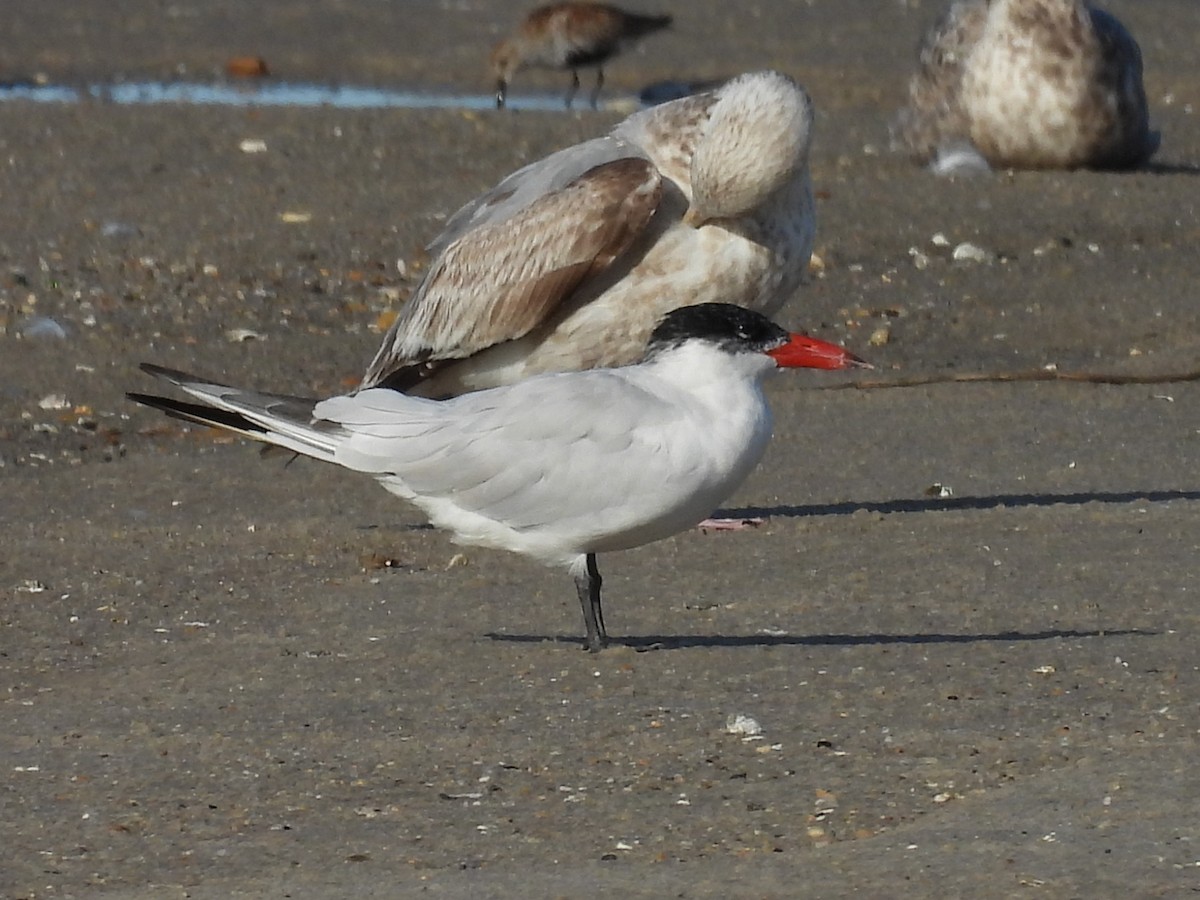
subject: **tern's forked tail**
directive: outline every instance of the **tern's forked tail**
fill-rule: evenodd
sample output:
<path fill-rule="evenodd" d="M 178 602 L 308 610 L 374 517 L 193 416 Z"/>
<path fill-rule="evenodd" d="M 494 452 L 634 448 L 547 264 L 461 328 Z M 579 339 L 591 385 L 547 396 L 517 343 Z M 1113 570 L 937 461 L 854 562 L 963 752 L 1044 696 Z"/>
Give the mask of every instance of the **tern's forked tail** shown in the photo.
<path fill-rule="evenodd" d="M 195 423 L 219 428 L 324 461 L 334 462 L 339 426 L 313 419 L 313 409 L 317 401 L 306 398 L 244 390 L 205 380 L 180 371 L 145 363 L 140 367 L 150 375 L 170 382 L 201 402 L 197 403 L 135 392 L 126 393 L 129 399 L 160 410 L 173 417 Z"/>

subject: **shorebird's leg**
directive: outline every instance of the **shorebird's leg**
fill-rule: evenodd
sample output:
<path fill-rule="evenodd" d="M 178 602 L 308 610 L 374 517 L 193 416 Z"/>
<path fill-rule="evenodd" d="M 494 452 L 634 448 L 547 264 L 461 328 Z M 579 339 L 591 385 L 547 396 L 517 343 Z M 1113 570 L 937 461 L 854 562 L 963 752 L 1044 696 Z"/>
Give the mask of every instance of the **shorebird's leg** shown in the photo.
<path fill-rule="evenodd" d="M 577 70 L 572 69 L 572 82 L 565 99 L 565 104 L 567 109 L 571 108 L 574 97 L 580 86 L 580 82 Z"/>
<path fill-rule="evenodd" d="M 598 108 L 598 98 L 604 83 L 604 75 L 602 67 L 597 67 L 597 76 L 595 86 L 590 96 L 590 104 L 592 109 L 595 110 Z"/>
<path fill-rule="evenodd" d="M 595 554 L 588 553 L 582 571 L 573 571 L 574 577 L 586 627 L 585 649 L 590 652 L 598 652 L 609 644 L 604 622 L 601 604 L 601 589 L 602 579 L 597 568 Z"/>

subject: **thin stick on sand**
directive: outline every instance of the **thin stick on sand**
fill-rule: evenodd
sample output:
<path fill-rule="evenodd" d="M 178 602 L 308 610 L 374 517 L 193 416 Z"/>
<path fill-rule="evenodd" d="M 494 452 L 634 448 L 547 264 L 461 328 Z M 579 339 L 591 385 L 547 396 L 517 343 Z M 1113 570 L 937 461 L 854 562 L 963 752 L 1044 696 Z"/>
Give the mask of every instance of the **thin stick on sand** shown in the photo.
<path fill-rule="evenodd" d="M 1119 385 L 1180 383 L 1200 380 L 1200 370 L 1175 373 L 1129 374 L 1094 372 L 1069 372 L 1052 369 L 1035 369 L 1021 371 L 990 373 L 956 373 L 912 376 L 889 380 L 865 380 L 820 386 L 818 390 L 838 390 L 853 389 L 864 390 L 911 387 L 947 383 L 988 383 L 1056 381 Z"/>

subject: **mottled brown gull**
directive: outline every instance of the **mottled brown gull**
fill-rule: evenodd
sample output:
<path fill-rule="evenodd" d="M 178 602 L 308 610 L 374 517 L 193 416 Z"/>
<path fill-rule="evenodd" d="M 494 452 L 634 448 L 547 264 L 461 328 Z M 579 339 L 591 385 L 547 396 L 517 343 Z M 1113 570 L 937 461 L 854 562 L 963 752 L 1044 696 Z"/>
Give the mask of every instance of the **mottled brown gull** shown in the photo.
<path fill-rule="evenodd" d="M 955 0 L 923 38 L 917 70 L 910 83 L 908 106 L 900 112 L 893 129 L 894 144 L 919 160 L 949 171 L 964 167 L 1128 169 L 1145 163 L 1158 147 L 1158 135 L 1149 129 L 1139 46 L 1114 16 L 1081 0 Z"/>
<path fill-rule="evenodd" d="M 521 169 L 458 211 L 432 245 L 429 271 L 388 332 L 362 383 L 362 389 L 382 385 L 425 396 L 442 397 L 513 382 L 538 373 L 627 364 L 638 358 L 655 323 L 671 308 L 708 302 L 728 302 L 772 315 L 798 288 L 810 258 L 815 227 L 808 167 L 812 107 L 806 92 L 786 75 L 768 71 L 741 75 L 716 90 L 635 113 L 605 136 L 567 148 Z"/>

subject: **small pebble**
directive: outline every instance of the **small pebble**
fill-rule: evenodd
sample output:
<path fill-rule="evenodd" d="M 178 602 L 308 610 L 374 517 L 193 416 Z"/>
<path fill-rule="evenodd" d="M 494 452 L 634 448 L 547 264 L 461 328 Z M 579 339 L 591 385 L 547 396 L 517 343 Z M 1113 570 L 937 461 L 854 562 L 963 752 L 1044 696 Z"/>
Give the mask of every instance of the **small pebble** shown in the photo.
<path fill-rule="evenodd" d="M 952 259 L 956 261 L 985 262 L 991 260 L 991 254 L 982 248 L 969 242 L 963 242 L 955 247 L 952 253 Z"/>
<path fill-rule="evenodd" d="M 762 733 L 762 727 L 754 718 L 740 713 L 728 716 L 726 724 L 726 732 L 730 734 L 735 734 L 748 737 L 757 736 Z"/>
<path fill-rule="evenodd" d="M 53 318 L 37 316 L 27 320 L 18 327 L 19 334 L 26 338 L 40 338 L 63 339 L 67 338 L 67 330 Z"/>

